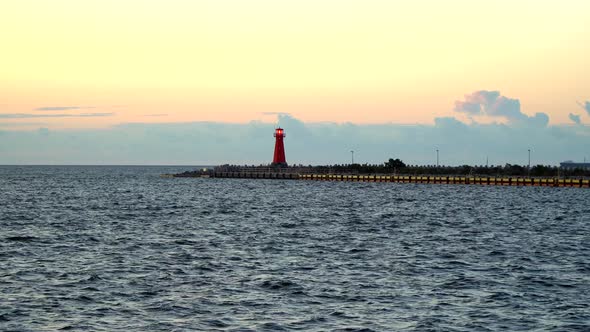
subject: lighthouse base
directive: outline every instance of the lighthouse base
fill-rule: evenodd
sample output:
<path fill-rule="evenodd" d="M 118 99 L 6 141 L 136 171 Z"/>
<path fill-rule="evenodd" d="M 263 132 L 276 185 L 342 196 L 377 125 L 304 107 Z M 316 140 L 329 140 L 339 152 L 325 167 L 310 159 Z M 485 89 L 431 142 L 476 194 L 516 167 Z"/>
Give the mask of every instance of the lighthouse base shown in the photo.
<path fill-rule="evenodd" d="M 288 167 L 288 164 L 286 162 L 282 163 L 276 163 L 274 162 L 270 164 L 272 165 L 270 166 L 280 168 L 284 168 Z"/>

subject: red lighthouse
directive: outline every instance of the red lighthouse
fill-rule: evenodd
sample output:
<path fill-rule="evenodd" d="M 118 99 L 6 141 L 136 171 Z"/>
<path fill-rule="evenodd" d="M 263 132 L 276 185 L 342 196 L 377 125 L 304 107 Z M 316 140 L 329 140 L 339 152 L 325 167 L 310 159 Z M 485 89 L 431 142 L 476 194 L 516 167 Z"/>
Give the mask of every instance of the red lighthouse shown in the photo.
<path fill-rule="evenodd" d="M 275 145 L 272 166 L 277 166 L 282 167 L 287 166 L 283 141 L 283 138 L 286 136 L 283 129 L 279 127 L 275 129 L 274 138 L 275 136 Z"/>

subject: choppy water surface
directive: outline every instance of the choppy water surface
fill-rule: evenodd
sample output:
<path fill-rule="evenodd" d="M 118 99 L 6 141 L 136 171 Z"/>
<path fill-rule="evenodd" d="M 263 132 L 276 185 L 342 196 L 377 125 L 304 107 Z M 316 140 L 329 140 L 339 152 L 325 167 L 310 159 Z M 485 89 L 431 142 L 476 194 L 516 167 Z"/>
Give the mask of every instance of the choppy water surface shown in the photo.
<path fill-rule="evenodd" d="M 229 179 L 159 179 L 159 173 L 183 171 L 190 168 L 125 167 L 4 167 L 0 167 L 0 331 L 86 330 L 101 331 L 237 330 L 342 330 L 346 331 L 437 330 L 589 330 L 590 322 L 590 190 L 577 188 L 485 187 L 478 186 Z"/>

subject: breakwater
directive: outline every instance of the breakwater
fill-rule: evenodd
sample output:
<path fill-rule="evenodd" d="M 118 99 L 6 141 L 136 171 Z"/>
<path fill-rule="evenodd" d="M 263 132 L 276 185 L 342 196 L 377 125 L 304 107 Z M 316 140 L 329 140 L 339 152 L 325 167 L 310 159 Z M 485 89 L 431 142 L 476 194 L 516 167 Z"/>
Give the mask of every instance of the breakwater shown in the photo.
<path fill-rule="evenodd" d="M 427 184 L 450 184 L 473 185 L 516 186 L 572 187 L 585 188 L 590 188 L 590 180 L 578 178 L 546 178 L 518 177 L 493 177 L 471 176 L 429 176 L 419 175 L 413 176 L 409 175 L 349 174 L 326 174 L 304 173 L 280 171 L 220 171 L 212 170 L 210 171 L 190 172 L 172 175 L 168 176 L 175 177 L 201 177 L 224 178 L 270 179 L 282 179 L 316 181 L 333 181 L 366 182 L 418 183 Z"/>

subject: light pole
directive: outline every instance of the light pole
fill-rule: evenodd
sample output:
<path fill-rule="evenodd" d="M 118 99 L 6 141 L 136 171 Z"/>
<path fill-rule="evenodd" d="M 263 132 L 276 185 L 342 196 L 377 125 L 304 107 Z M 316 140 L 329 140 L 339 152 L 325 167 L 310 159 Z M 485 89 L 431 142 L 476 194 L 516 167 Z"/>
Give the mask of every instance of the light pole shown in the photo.
<path fill-rule="evenodd" d="M 437 154 L 436 165 L 438 169 L 439 166 L 439 151 L 440 150 L 436 149 L 436 156 Z"/>
<path fill-rule="evenodd" d="M 531 151 L 532 150 L 528 149 L 528 167 L 527 169 L 528 177 L 530 177 L 530 159 Z"/>
<path fill-rule="evenodd" d="M 353 150 L 349 151 L 351 152 L 351 165 L 355 164 L 354 163 L 354 152 Z"/>

